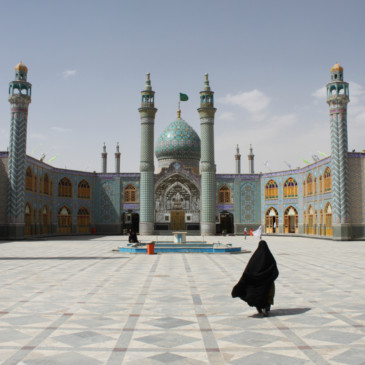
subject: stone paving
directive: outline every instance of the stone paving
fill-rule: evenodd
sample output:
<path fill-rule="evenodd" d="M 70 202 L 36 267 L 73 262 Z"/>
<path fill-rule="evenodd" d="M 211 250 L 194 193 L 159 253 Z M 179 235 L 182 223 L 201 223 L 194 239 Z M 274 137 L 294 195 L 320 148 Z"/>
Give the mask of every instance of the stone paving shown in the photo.
<path fill-rule="evenodd" d="M 75 364 L 79 365 L 114 364 L 314 364 L 365 364 L 365 242 L 337 242 L 307 238 L 267 237 L 267 241 L 277 261 L 280 272 L 276 285 L 275 305 L 269 318 L 263 318 L 239 299 L 232 299 L 229 292 L 238 280 L 251 254 L 125 254 L 115 251 L 125 237 L 109 236 L 105 237 L 91 236 L 15 242 L 0 242 L 0 360 L 1 364 Z M 246 241 L 241 237 L 213 237 L 214 241 L 237 244 L 252 252 L 259 241 L 251 236 Z M 200 237 L 188 237 L 194 241 Z"/>

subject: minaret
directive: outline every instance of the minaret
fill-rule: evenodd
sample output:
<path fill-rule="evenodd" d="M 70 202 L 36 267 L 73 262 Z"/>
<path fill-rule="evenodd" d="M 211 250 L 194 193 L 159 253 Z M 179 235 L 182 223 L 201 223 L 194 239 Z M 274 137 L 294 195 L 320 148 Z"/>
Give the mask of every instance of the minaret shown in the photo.
<path fill-rule="evenodd" d="M 200 108 L 198 109 L 201 125 L 201 166 L 200 164 L 201 175 L 201 235 L 214 235 L 216 232 L 216 176 L 216 168 L 214 154 L 214 118 L 216 110 L 214 107 L 214 92 L 211 91 L 208 78 L 208 74 L 205 74 L 205 79 L 203 91 L 200 92 Z"/>
<path fill-rule="evenodd" d="M 332 184 L 332 201 L 333 237 L 339 240 L 345 240 L 350 239 L 349 210 L 348 173 L 348 146 L 347 123 L 347 105 L 349 101 L 349 87 L 348 83 L 343 81 L 343 69 L 337 62 L 331 69 L 331 82 L 327 84 L 327 100 L 330 110 L 331 146 L 331 162 Z"/>
<path fill-rule="evenodd" d="M 9 82 L 9 101 L 11 105 L 11 110 L 9 156 L 9 170 L 8 174 L 9 178 L 8 209 L 8 219 L 11 237 L 20 237 L 24 236 L 24 218 L 25 196 L 25 173 L 26 151 L 27 124 L 28 114 L 28 107 L 31 102 L 31 84 L 27 82 L 27 75 L 28 69 L 21 61 L 15 68 L 15 81 Z"/>
<path fill-rule="evenodd" d="M 254 156 L 252 146 L 250 143 L 250 152 L 248 156 L 249 166 L 249 172 L 250 174 L 254 174 Z"/>
<path fill-rule="evenodd" d="M 234 173 L 239 174 L 241 173 L 241 156 L 239 152 L 239 147 L 237 143 L 236 152 L 235 158 L 236 166 L 236 172 Z"/>
<path fill-rule="evenodd" d="M 104 141 L 103 150 L 103 151 L 101 155 L 102 157 L 102 173 L 107 173 L 107 158 L 106 145 Z"/>
<path fill-rule="evenodd" d="M 115 160 L 115 171 L 116 173 L 120 173 L 120 160 L 121 154 L 119 150 L 119 142 L 118 142 L 116 147 Z"/>
<path fill-rule="evenodd" d="M 154 121 L 157 110 L 154 106 L 154 92 L 151 86 L 150 75 L 148 72 L 145 88 L 141 93 L 141 108 L 139 108 L 141 123 L 141 146 L 140 169 L 140 216 L 139 233 L 143 235 L 150 235 L 154 233 Z"/>

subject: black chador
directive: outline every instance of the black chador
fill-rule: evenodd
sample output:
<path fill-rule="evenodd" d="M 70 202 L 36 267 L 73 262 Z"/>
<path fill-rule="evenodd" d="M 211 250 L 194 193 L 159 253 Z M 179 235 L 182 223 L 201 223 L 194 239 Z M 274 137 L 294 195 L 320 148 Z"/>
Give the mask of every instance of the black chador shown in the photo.
<path fill-rule="evenodd" d="M 256 250 L 249 261 L 239 281 L 234 287 L 231 294 L 233 298 L 238 297 L 252 306 L 257 308 L 260 313 L 263 311 L 265 316 L 270 309 L 270 305 L 273 304 L 273 299 L 275 292 L 274 282 L 279 274 L 276 262 L 266 242 L 261 240 Z"/>

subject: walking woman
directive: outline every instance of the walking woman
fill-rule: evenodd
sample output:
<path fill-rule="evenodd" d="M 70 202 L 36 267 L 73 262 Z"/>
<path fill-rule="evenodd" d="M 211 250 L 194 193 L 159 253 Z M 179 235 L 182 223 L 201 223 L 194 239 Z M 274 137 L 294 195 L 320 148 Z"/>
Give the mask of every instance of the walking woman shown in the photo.
<path fill-rule="evenodd" d="M 256 307 L 257 311 L 267 317 L 271 307 L 274 303 L 275 287 L 274 281 L 275 281 L 279 274 L 275 259 L 270 251 L 266 241 L 262 240 L 259 243 L 258 247 L 250 259 L 246 267 L 240 280 L 234 287 L 231 294 L 233 298 L 239 297 L 242 300 L 247 302 L 249 306 Z"/>

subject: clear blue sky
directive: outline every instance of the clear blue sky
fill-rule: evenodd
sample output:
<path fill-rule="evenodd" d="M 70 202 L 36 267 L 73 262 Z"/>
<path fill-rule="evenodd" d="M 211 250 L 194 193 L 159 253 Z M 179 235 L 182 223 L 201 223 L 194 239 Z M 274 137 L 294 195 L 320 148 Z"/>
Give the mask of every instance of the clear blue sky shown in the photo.
<path fill-rule="evenodd" d="M 330 154 L 330 136 L 328 110 L 323 90 L 330 77 L 329 70 L 336 61 L 343 65 L 345 81 L 350 82 L 350 102 L 348 110 L 349 149 L 365 150 L 365 46 L 364 1 L 273 1 L 180 1 L 169 0 L 161 1 L 18 1 L 2 3 L 0 15 L 0 37 L 2 49 L 0 63 L 0 150 L 6 150 L 9 142 L 9 123 L 8 82 L 14 79 L 14 67 L 21 59 L 29 68 L 28 79 L 33 85 L 32 103 L 29 108 L 27 153 L 37 158 L 46 153 L 46 160 L 58 156 L 51 164 L 58 167 L 100 172 L 102 146 L 105 141 L 109 152 L 108 171 L 113 172 L 115 146 L 118 141 L 122 155 L 121 172 L 139 172 L 140 126 L 138 109 L 146 73 L 150 72 L 158 110 L 155 123 L 155 141 L 166 126 L 175 119 L 179 92 L 188 93 L 190 100 L 182 104 L 182 116 L 200 135 L 200 125 L 197 110 L 205 72 L 209 73 L 211 86 L 215 93 L 217 111 L 215 125 L 216 162 L 218 173 L 235 172 L 234 156 L 236 143 L 241 147 L 243 173 L 248 171 L 247 153 L 251 142 L 254 148 L 256 173 L 268 171 L 263 162 L 268 161 L 272 170 L 287 169 L 284 160 L 295 167 L 304 165 L 303 158 L 308 160 L 320 151 Z"/>

